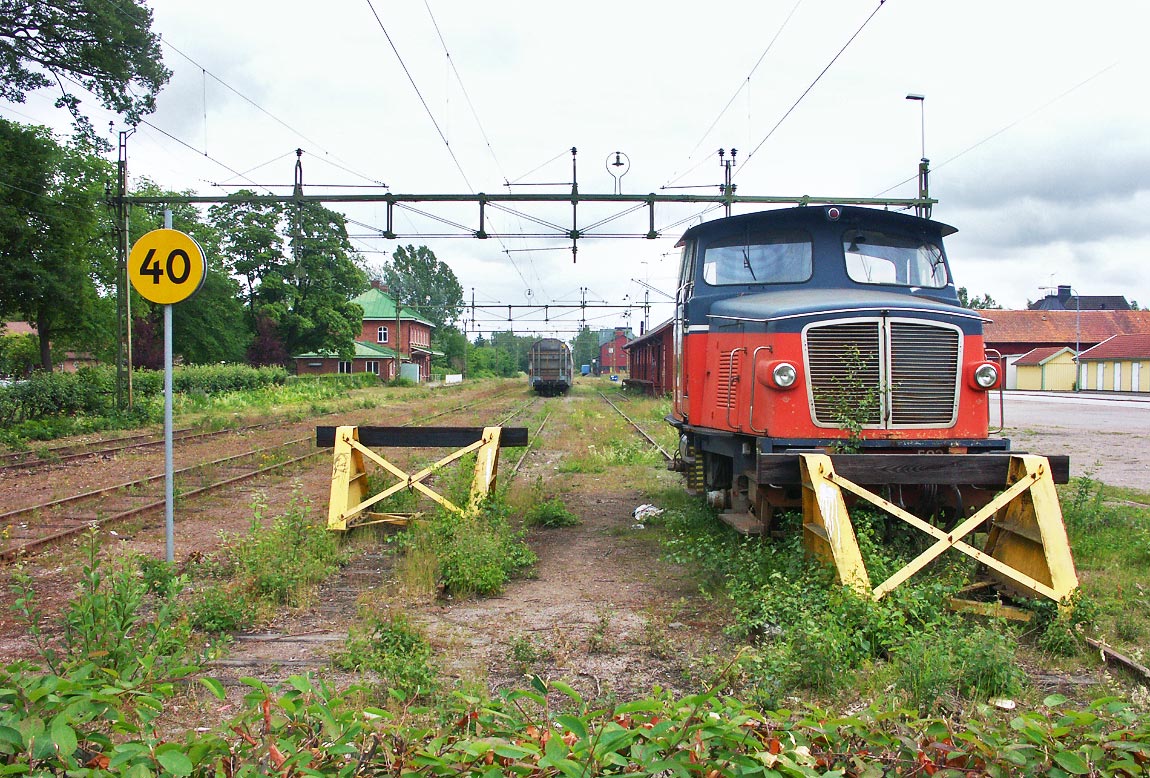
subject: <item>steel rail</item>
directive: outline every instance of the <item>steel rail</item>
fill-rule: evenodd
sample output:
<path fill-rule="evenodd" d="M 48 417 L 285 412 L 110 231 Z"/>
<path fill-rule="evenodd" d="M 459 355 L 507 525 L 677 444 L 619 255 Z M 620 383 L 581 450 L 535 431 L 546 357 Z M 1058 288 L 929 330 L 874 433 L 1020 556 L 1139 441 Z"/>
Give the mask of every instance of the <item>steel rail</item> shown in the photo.
<path fill-rule="evenodd" d="M 12 561 L 34 550 L 78 534 L 93 526 L 104 527 L 126 519 L 163 508 L 166 501 L 161 498 L 102 517 L 78 519 L 65 517 L 57 519 L 71 524 L 42 536 L 12 542 L 0 551 L 0 561 Z M 164 473 L 83 493 L 37 505 L 16 509 L 0 515 L 0 520 L 41 512 L 154 483 L 164 478 Z M 181 493 L 181 500 L 201 495 L 271 472 L 325 453 L 325 449 L 314 449 L 307 453 L 206 484 Z M 175 473 L 184 477 L 241 459 L 270 454 L 313 442 L 313 435 L 301 438 L 295 438 L 273 446 L 267 446 L 182 468 Z M 514 390 L 496 393 L 456 407 L 407 422 L 408 426 L 460 411 L 513 394 Z M 529 402 L 506 418 L 512 418 L 532 403 Z"/>
<path fill-rule="evenodd" d="M 9 470 L 41 468 L 105 454 L 160 446 L 164 444 L 163 433 L 159 432 L 93 442 L 88 444 L 71 445 L 31 452 L 13 452 L 5 457 L 41 457 L 37 459 L 29 459 L 0 464 L 0 471 Z M 233 433 L 237 434 L 257 429 L 265 429 L 272 425 L 266 423 L 205 432 L 196 432 L 191 428 L 176 431 L 174 442 L 187 442 L 213 438 Z M 73 453 L 58 453 L 75 448 L 84 448 Z M 120 445 L 114 445 L 126 440 L 135 441 Z"/>
<path fill-rule="evenodd" d="M 539 428 L 536 430 L 535 435 L 529 442 L 511 470 L 508 476 L 508 481 L 513 480 L 518 473 L 523 463 L 527 456 L 531 451 L 551 416 L 549 411 L 540 424 Z"/>
<path fill-rule="evenodd" d="M 602 392 L 597 390 L 597 392 L 600 396 L 606 402 L 663 456 L 666 461 L 672 461 L 673 457 L 668 452 L 634 421 L 629 417 Z"/>

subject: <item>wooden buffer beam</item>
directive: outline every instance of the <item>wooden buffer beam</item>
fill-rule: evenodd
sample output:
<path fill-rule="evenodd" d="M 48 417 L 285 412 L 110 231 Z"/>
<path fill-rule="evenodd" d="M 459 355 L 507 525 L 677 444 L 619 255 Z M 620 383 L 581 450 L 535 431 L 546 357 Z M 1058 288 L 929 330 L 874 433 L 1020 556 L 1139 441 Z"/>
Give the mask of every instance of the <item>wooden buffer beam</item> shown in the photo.
<path fill-rule="evenodd" d="M 1044 597 L 1063 604 L 1079 585 L 1055 488 L 1051 466 L 1045 457 L 1021 454 L 1011 456 L 1004 490 L 948 532 L 925 521 L 837 473 L 830 455 L 809 453 L 800 455 L 805 546 L 815 555 L 834 565 L 841 583 L 864 595 L 878 600 L 952 548 L 980 562 L 998 587 L 1028 597 Z M 934 543 L 882 583 L 872 586 L 846 506 L 845 491 L 934 538 Z M 988 526 L 988 538 L 982 550 L 976 549 L 963 539 L 982 526 Z"/>
<path fill-rule="evenodd" d="M 333 469 L 329 503 L 328 526 L 330 530 L 341 531 L 376 523 L 386 523 L 404 526 L 418 515 L 369 511 L 373 506 L 401 490 L 418 491 L 448 510 L 464 515 L 475 513 L 483 500 L 495 486 L 500 446 L 526 446 L 527 428 L 477 427 L 438 427 L 432 428 L 336 426 L 316 428 L 317 447 L 333 447 Z M 475 451 L 477 458 L 467 504 L 461 507 L 423 482 L 444 467 Z M 385 447 L 399 448 L 449 447 L 457 450 L 414 473 L 409 473 L 389 461 L 372 449 Z M 368 475 L 365 465 L 368 460 L 397 479 L 394 484 L 373 495 L 368 494 Z"/>

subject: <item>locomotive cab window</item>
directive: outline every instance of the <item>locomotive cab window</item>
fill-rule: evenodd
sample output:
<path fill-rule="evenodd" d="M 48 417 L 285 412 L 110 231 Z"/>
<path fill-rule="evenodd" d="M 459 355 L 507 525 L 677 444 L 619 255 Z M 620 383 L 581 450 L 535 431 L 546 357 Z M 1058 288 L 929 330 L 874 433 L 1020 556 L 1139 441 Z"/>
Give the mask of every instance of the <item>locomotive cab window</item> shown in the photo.
<path fill-rule="evenodd" d="M 812 277 L 812 243 L 809 235 L 800 231 L 777 231 L 753 232 L 713 242 L 706 247 L 703 259 L 703 280 L 709 285 L 746 285 L 805 282 Z"/>
<path fill-rule="evenodd" d="M 912 236 L 863 230 L 850 230 L 844 234 L 843 245 L 848 276 L 854 281 L 867 284 L 883 284 L 930 288 L 944 288 L 948 282 L 946 266 L 940 248 L 934 244 Z"/>

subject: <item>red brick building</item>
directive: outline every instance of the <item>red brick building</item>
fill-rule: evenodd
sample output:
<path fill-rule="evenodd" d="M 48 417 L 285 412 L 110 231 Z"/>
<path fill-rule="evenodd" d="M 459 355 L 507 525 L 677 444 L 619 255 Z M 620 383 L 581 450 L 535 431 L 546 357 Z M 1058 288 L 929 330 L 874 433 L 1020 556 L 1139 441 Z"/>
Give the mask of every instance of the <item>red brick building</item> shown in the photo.
<path fill-rule="evenodd" d="M 313 352 L 294 356 L 297 374 L 374 372 L 384 380 L 391 380 L 399 374 L 404 364 L 414 365 L 418 371 L 418 380 L 425 381 L 430 378 L 431 348 L 431 331 L 434 325 L 420 317 L 410 309 L 401 306 L 397 314 L 395 299 L 380 282 L 373 282 L 372 288 L 351 301 L 364 309 L 364 315 L 360 333 L 355 342 L 355 353 L 351 361 L 341 360 L 337 355 Z"/>
<path fill-rule="evenodd" d="M 633 336 L 630 328 L 622 327 L 616 327 L 612 330 L 600 330 L 599 364 L 600 372 L 607 374 L 626 373 L 628 365 L 627 353 L 623 348 Z"/>

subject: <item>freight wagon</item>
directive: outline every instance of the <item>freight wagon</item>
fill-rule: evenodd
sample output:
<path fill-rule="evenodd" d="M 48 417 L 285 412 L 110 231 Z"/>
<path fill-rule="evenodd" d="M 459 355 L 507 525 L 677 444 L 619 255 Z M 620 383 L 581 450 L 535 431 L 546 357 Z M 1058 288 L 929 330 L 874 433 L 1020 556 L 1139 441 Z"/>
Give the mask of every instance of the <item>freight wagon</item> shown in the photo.
<path fill-rule="evenodd" d="M 569 346 L 564 342 L 555 338 L 545 338 L 533 343 L 529 353 L 529 386 L 541 396 L 553 396 L 566 393 L 570 388 L 574 379 L 574 367 Z"/>

